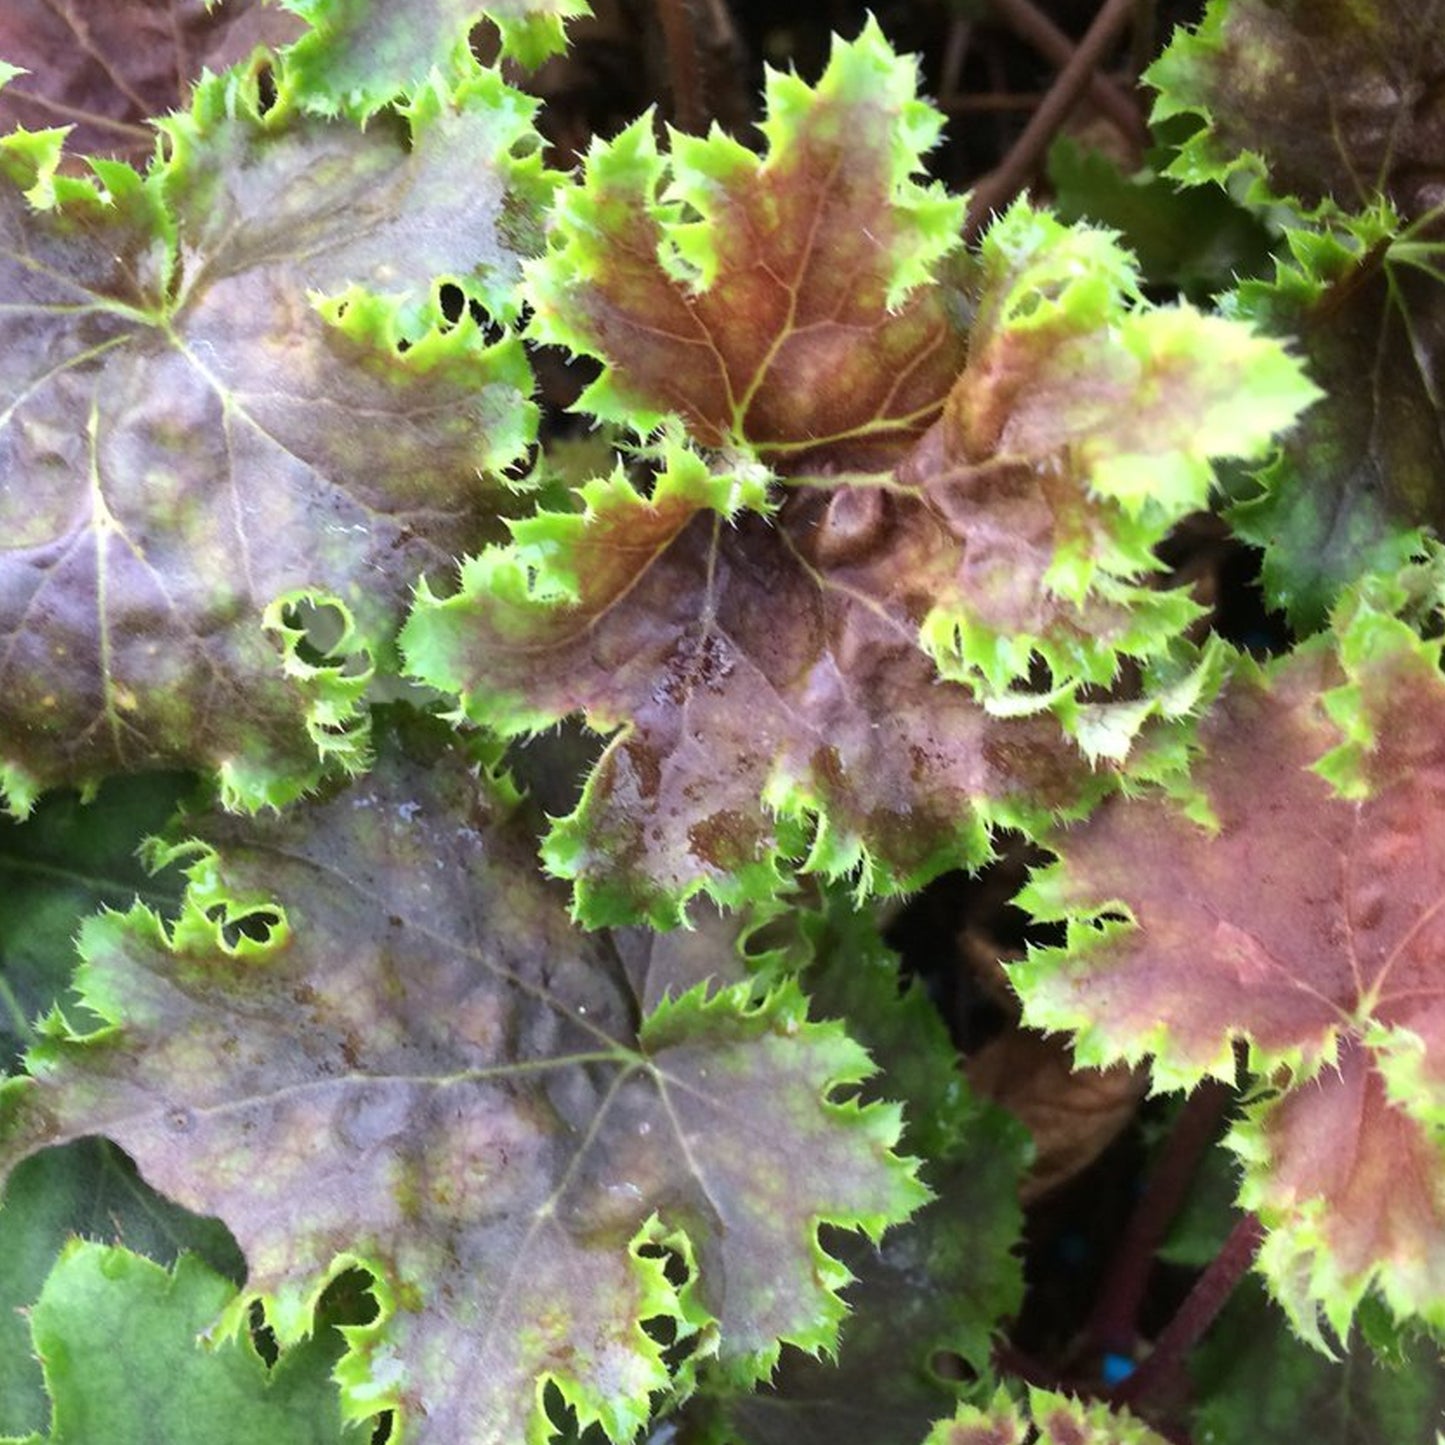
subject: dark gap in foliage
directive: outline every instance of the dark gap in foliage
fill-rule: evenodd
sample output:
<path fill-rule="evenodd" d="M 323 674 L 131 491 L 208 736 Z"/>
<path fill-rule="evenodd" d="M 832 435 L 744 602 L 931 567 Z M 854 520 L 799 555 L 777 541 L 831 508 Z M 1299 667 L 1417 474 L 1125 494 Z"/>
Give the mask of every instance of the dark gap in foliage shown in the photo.
<path fill-rule="evenodd" d="M 379 1415 L 371 1439 L 371 1445 L 385 1445 L 392 1437 L 394 1426 L 394 1411 L 386 1410 Z"/>
<path fill-rule="evenodd" d="M 541 449 L 534 443 L 529 445 L 518 459 L 502 469 L 501 476 L 508 481 L 515 483 L 524 483 L 534 470 L 541 456 Z"/>
<path fill-rule="evenodd" d="M 1012 1344 L 1027 1355 L 1068 1373 L 1076 1364 L 1069 1353 L 1089 1317 L 1107 1270 L 1142 1187 L 1147 1156 L 1144 1142 L 1146 1121 L 1157 1121 L 1164 1109 L 1163 1101 L 1152 1100 L 1143 1105 L 1137 1118 L 1092 1164 L 1062 1186 L 1042 1196 L 1026 1211 L 1024 1234 L 1025 1299 L 1010 1336 Z"/>
<path fill-rule="evenodd" d="M 608 1438 L 599 1426 L 593 1425 L 584 1431 L 580 1429 L 575 1409 L 567 1404 L 557 1386 L 549 1381 L 544 1391 L 543 1404 L 548 1419 L 554 1429 L 557 1445 L 610 1445 Z"/>
<path fill-rule="evenodd" d="M 266 1319 L 264 1308 L 259 1301 L 252 1301 L 248 1314 L 248 1331 L 254 1348 L 268 1368 L 274 1367 L 280 1356 L 279 1346 L 273 1330 Z"/>
<path fill-rule="evenodd" d="M 970 1384 L 978 1380 L 978 1372 L 971 1364 L 955 1351 L 941 1349 L 935 1351 L 929 1358 L 928 1369 L 937 1379 L 953 1384 Z"/>
<path fill-rule="evenodd" d="M 274 930 L 281 924 L 281 916 L 276 909 L 257 909 L 238 916 L 229 915 L 224 905 L 216 905 L 207 910 L 207 917 L 213 922 L 219 924 L 222 938 L 226 946 L 233 949 L 244 939 L 260 944 L 270 943 Z"/>
<path fill-rule="evenodd" d="M 966 1056 L 997 1035 L 1012 1019 L 1011 1007 L 995 985 L 997 960 L 1022 956 L 1028 945 L 1047 946 L 1063 942 L 1061 926 L 1035 924 L 1012 901 L 1026 880 L 1028 869 L 1046 862 L 1049 856 L 1016 833 L 1000 832 L 996 839 L 997 859 L 971 875 L 959 870 L 944 874 L 915 895 L 885 926 L 884 940 L 899 954 L 902 974 L 919 980 L 942 1013 L 956 1045 Z"/>
<path fill-rule="evenodd" d="M 1160 559 L 1170 571 L 1166 585 L 1190 587 L 1198 601 L 1210 610 L 1209 620 L 1212 630 L 1230 643 L 1258 656 L 1277 655 L 1291 648 L 1295 639 L 1284 615 L 1266 606 L 1260 581 L 1263 551 L 1237 539 L 1223 519 L 1210 513 L 1197 513 L 1183 520 L 1156 550 Z"/>
<path fill-rule="evenodd" d="M 263 62 L 256 67 L 255 76 L 258 113 L 263 116 L 270 112 L 277 103 L 278 93 L 273 67 L 268 63 Z"/>
<path fill-rule="evenodd" d="M 372 1276 L 364 1269 L 349 1267 L 328 1284 L 317 1305 L 317 1318 L 331 1325 L 367 1325 L 378 1316 L 379 1309 L 373 1289 L 374 1283 Z"/>
<path fill-rule="evenodd" d="M 454 327 L 467 309 L 467 298 L 461 287 L 451 280 L 446 280 L 439 285 L 437 291 L 437 303 L 447 328 Z"/>
<path fill-rule="evenodd" d="M 509 750 L 507 762 L 515 781 L 527 793 L 534 804 L 550 817 L 566 816 L 577 806 L 584 783 L 605 746 L 605 740 L 588 730 L 576 718 L 568 718 L 546 731 Z"/>
<path fill-rule="evenodd" d="M 338 660 L 334 651 L 346 632 L 345 615 L 340 607 L 332 603 L 315 603 L 307 601 L 288 605 L 282 611 L 282 621 L 286 627 L 300 631 L 303 635 L 294 643 L 297 659 L 312 667 L 334 665 Z M 348 657 L 346 666 L 355 666 L 355 659 Z M 363 657 L 362 668 L 366 665 Z"/>

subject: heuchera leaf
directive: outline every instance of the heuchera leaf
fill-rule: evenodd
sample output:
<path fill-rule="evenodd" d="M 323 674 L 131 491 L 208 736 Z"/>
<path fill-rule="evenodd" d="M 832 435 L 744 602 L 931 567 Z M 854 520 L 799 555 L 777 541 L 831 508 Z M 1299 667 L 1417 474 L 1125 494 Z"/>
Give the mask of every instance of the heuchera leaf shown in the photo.
<path fill-rule="evenodd" d="M 959 1385 L 937 1372 L 940 1355 L 979 1378 L 989 1374 L 995 1331 L 1023 1302 L 1022 1264 L 1015 1252 L 1023 1223 L 1017 1195 L 1029 1144 L 1022 1126 L 970 1092 L 960 1076 L 959 1062 L 937 1009 L 916 982 L 900 993 L 899 961 L 882 943 L 870 918 L 835 898 L 821 911 L 799 914 L 813 960 L 800 979 L 818 1011 L 842 1018 L 882 1070 L 865 1088 L 864 1098 L 885 1080 L 887 1092 L 906 1106 L 905 1148 L 923 1160 L 922 1176 L 937 1196 L 915 1217 L 886 1235 L 879 1250 L 846 1246 L 839 1252 L 858 1277 L 844 1292 L 850 1308 L 835 1361 L 786 1350 L 771 1380 L 754 1392 L 740 1393 L 702 1371 L 700 1393 L 684 1407 L 682 1438 L 747 1445 L 886 1445 L 923 1436 L 930 1422 L 957 1403 Z"/>
<path fill-rule="evenodd" d="M 1184 1087 L 1206 1074 L 1233 1077 L 1233 1040 L 1246 1038 L 1265 1093 L 1231 1137 L 1247 1168 L 1240 1200 L 1269 1226 L 1259 1264 L 1299 1328 L 1314 1335 L 1321 1306 L 1341 1338 L 1364 1291 L 1375 1283 L 1396 1314 L 1445 1321 L 1445 1154 L 1437 1129 L 1445 1117 L 1445 1054 L 1439 1039 L 1445 946 L 1437 916 L 1445 845 L 1439 834 L 1439 795 L 1445 779 L 1445 690 L 1437 644 L 1423 644 L 1406 625 L 1357 600 L 1341 620 L 1338 651 L 1322 636 L 1262 672 L 1242 661 L 1219 706 L 1202 722 L 1188 808 L 1158 795 L 1112 801 L 1058 845 L 1062 861 L 1033 880 L 1022 901 L 1042 919 L 1070 918 L 1067 947 L 1039 952 L 1011 971 L 1031 1023 L 1076 1030 L 1080 1062 L 1132 1061 L 1152 1052 L 1157 1086 Z"/>
<path fill-rule="evenodd" d="M 896 473 L 941 521 L 943 541 L 909 562 L 912 572 L 937 600 L 922 624 L 922 640 L 945 674 L 979 678 L 993 691 L 1025 679 L 1041 657 L 1056 683 L 1114 681 L 1121 653 L 1139 657 L 1162 652 L 1198 613 L 1186 594 L 1139 584 L 1159 568 L 1152 551 L 1182 516 L 1206 506 L 1213 478 L 1210 458 L 1265 456 L 1274 435 L 1320 394 L 1280 346 L 1231 321 L 1183 306 L 1154 308 L 1137 303 L 1137 267 L 1108 232 L 1072 227 L 1019 202 L 990 229 L 980 246 L 969 356 L 936 424 Z"/>
<path fill-rule="evenodd" d="M 552 222 L 553 248 L 529 271 L 534 336 L 604 360 L 606 367 L 578 404 L 595 415 L 645 432 L 670 413 L 682 417 L 693 437 L 706 446 L 746 445 L 780 470 L 795 471 L 821 453 L 835 464 L 885 466 L 929 424 L 962 365 L 965 343 L 959 296 L 929 281 L 943 257 L 960 245 L 964 203 L 912 177 L 941 128 L 941 116 L 916 98 L 916 64 L 895 54 L 871 20 L 855 43 L 838 42 L 816 90 L 792 75 L 768 74 L 764 158 L 718 131 L 704 139 L 673 133 L 669 158 L 659 155 L 648 116 L 589 153 L 582 184 L 563 193 Z"/>
<path fill-rule="evenodd" d="M 244 58 L 259 45 L 277 46 L 298 36 L 303 28 L 296 18 L 257 0 L 228 0 L 223 4 L 189 0 L 9 0 L 0 11 L 0 58 L 26 72 L 0 90 L 0 134 L 21 126 L 34 130 L 72 124 L 69 142 L 77 154 L 110 156 L 143 163 L 155 149 L 157 137 L 150 118 L 187 106 L 191 86 L 205 67 L 216 72 Z"/>
<path fill-rule="evenodd" d="M 40 1363 L 33 1357 L 31 1337 L 24 1311 L 34 1304 L 66 1241 L 75 1236 L 125 1245 L 160 1263 L 171 1264 L 184 1249 L 195 1252 L 215 1270 L 239 1282 L 244 1276 L 244 1263 L 227 1231 L 217 1221 L 193 1216 L 148 1189 L 126 1157 L 107 1141 L 91 1138 L 36 1155 L 14 1170 L 3 1192 L 4 1208 L 0 1239 L 0 1361 L 0 1435 L 23 1434 L 44 1429 L 49 1414 Z"/>
<path fill-rule="evenodd" d="M 1293 1445 L 1304 1438 L 1320 1445 L 1396 1445 L 1437 1440 L 1445 1426 L 1445 1369 L 1429 1337 L 1406 1340 L 1397 1357 L 1381 1357 L 1356 1330 L 1339 1360 L 1329 1360 L 1294 1337 L 1284 1319 L 1253 1281 L 1245 1281 L 1190 1363 L 1199 1403 L 1193 1415 L 1192 1438 L 1212 1441 L 1217 1445 Z"/>
<path fill-rule="evenodd" d="M 140 905 L 86 925 L 78 990 L 108 1026 L 82 1037 L 57 1022 L 28 1057 L 31 1073 L 0 1090 L 0 1169 L 51 1143 L 95 1132 L 116 1140 L 165 1194 L 229 1224 L 249 1262 L 246 1295 L 261 1297 L 283 1346 L 305 1333 L 321 1286 L 349 1262 L 372 1270 L 383 1317 L 355 1330 L 340 1373 L 351 1412 L 400 1408 L 409 1439 L 501 1445 L 549 1438 L 544 1385 L 619 1442 L 632 1438 L 669 1375 L 643 1320 L 661 1316 L 739 1379 L 768 1373 L 783 1340 L 815 1350 L 833 1344 L 848 1274 L 818 1243 L 823 1222 L 876 1234 L 927 1198 L 908 1165 L 891 1152 L 901 1127 L 897 1108 L 836 1097 L 872 1072 L 866 1056 L 839 1025 L 809 1022 L 796 984 L 674 994 L 644 1019 L 610 940 L 573 931 L 555 891 L 537 876 L 530 834 L 462 754 L 424 731 L 410 759 L 388 748 L 372 778 L 277 820 L 217 820 L 190 850 L 190 892 L 172 929 Z M 662 1252 L 689 1268 L 685 1287 L 668 1280 Z"/>
<path fill-rule="evenodd" d="M 1234 298 L 1238 309 L 1272 332 L 1292 336 L 1326 395 L 1284 439 L 1279 457 L 1259 478 L 1262 491 L 1230 510 L 1230 519 L 1239 535 L 1266 548 L 1263 577 L 1267 595 L 1302 630 L 1319 629 L 1343 587 L 1370 571 L 1393 572 L 1420 548 L 1421 528 L 1445 531 L 1445 443 L 1442 438 L 1442 389 L 1445 385 L 1445 249 L 1437 243 L 1394 240 L 1379 220 L 1359 223 L 1362 239 L 1289 233 L 1294 257 L 1280 265 L 1273 283 L 1248 283 Z"/>
<path fill-rule="evenodd" d="M 929 1434 L 923 1445 L 1166 1445 L 1162 1437 L 1124 1412 L 1113 1412 L 1103 1402 L 1088 1402 L 1040 1389 L 1031 1389 L 1027 1411 L 1000 1391 L 988 1408 L 963 1405 L 953 1420 L 940 1422 Z"/>
<path fill-rule="evenodd" d="M 472 31 L 484 18 L 494 21 L 500 34 L 503 53 L 533 67 L 565 47 L 564 20 L 590 13 L 586 0 L 279 0 L 314 28 L 287 52 L 288 75 L 303 106 L 327 114 L 344 113 L 364 121 L 388 102 L 424 87 L 434 70 L 450 77 L 475 73 L 468 42 Z"/>
<path fill-rule="evenodd" d="M 403 642 L 411 669 L 490 726 L 518 735 L 579 711 L 594 728 L 619 731 L 575 812 L 548 840 L 549 865 L 577 881 L 580 916 L 595 924 L 645 915 L 666 925 L 700 889 L 726 904 L 772 891 L 785 855 L 832 876 L 857 869 L 859 891 L 913 888 L 945 868 L 982 859 L 990 821 L 1025 827 L 1105 786 L 1083 769 L 1081 753 L 1120 758 L 1149 708 L 1098 747 L 1105 730 L 1073 704 L 1080 683 L 1114 684 L 1121 654 L 1161 659 L 1198 614 L 1189 596 L 1139 584 L 1172 523 L 1207 500 L 1214 455 L 1256 456 L 1317 392 L 1279 345 L 1227 320 L 1140 303 L 1133 263 L 1107 233 L 1064 226 L 1021 202 L 991 229 L 978 256 L 947 284 L 933 274 L 957 239 L 958 207 L 908 178 L 939 119 L 911 97 L 915 75 L 870 24 L 855 43 L 839 43 L 817 88 L 774 76 L 763 160 L 723 137 L 677 137 L 665 163 L 645 123 L 592 153 L 584 183 L 559 201 L 552 250 L 527 269 L 536 333 L 608 363 L 580 406 L 642 428 L 671 417 L 662 475 L 647 492 L 622 475 L 580 488 L 580 509 L 516 523 L 513 542 L 465 565 L 458 595 L 441 602 L 425 587 Z M 982 692 L 995 711 L 1043 714 L 1056 701 L 1080 748 L 1052 718 L 991 719 L 952 680 Z M 717 464 L 682 455 L 677 419 Z M 758 458 L 787 483 L 781 502 L 756 469 Z M 1053 673 L 1051 693 L 1034 686 L 1041 658 Z"/>
<path fill-rule="evenodd" d="M 807 866 L 834 877 L 861 867 L 860 891 L 914 887 L 947 867 L 987 856 L 989 820 L 1037 828 L 1054 808 L 1076 806 L 1101 787 L 1051 718 L 992 719 L 962 686 L 942 680 L 916 642 L 917 620 L 929 603 L 908 593 L 914 551 L 901 545 L 871 564 L 846 565 L 859 531 L 880 525 L 847 506 L 859 493 L 797 492 L 774 521 L 738 506 L 758 493 L 746 480 L 711 475 L 695 455 L 674 451 L 648 497 L 621 476 L 584 487 L 585 514 L 542 514 L 515 524 L 516 542 L 465 563 L 460 593 L 439 603 L 425 588 L 402 639 L 409 665 L 423 680 L 461 694 L 467 712 L 508 734 L 527 733 L 577 709 L 598 729 L 622 728 L 593 772 L 578 810 L 554 826 L 545 854 L 554 871 L 577 880 L 578 913 L 593 926 L 646 916 L 662 927 L 676 922 L 688 897 L 702 890 L 725 904 L 772 893 L 779 880 L 779 857 L 807 853 Z"/>
<path fill-rule="evenodd" d="M 39 1445 L 43 1438 L 56 1442 L 170 1440 L 246 1445 L 262 1440 L 284 1440 L 289 1445 L 322 1445 L 366 1438 L 366 1432 L 346 1429 L 330 1372 L 340 1351 L 341 1337 L 333 1330 L 297 1345 L 269 1372 L 246 1334 L 207 1349 L 197 1339 L 234 1297 L 236 1287 L 193 1255 L 183 1255 L 171 1271 L 126 1249 L 74 1240 L 62 1253 L 29 1315 L 36 1356 L 42 1361 L 53 1407 L 50 1434 L 32 1436 L 27 1445 Z"/>
<path fill-rule="evenodd" d="M 1208 124 L 1185 147 L 1171 172 L 1187 180 L 1222 179 L 1238 169 L 1264 178 L 1274 195 L 1296 197 L 1311 209 L 1327 201 L 1345 211 L 1363 210 L 1383 194 L 1409 219 L 1423 214 L 1445 201 L 1445 120 L 1430 99 L 1445 80 L 1445 8 L 1436 0 L 1212 0 L 1196 33 L 1182 33 L 1144 77 L 1161 91 L 1154 114 L 1156 120 L 1184 112 L 1201 114 Z"/>
<path fill-rule="evenodd" d="M 323 754 L 356 767 L 365 741 L 356 706 L 369 666 L 385 665 L 399 610 L 416 575 L 484 539 L 504 491 L 477 474 L 512 462 L 529 438 L 528 370 L 515 337 L 487 346 L 469 315 L 443 330 L 433 282 L 450 278 L 468 294 L 504 308 L 518 268 L 503 211 L 524 208 L 539 179 L 535 162 L 511 162 L 509 148 L 530 131 L 527 106 L 492 77 L 417 99 L 400 126 L 353 127 L 303 118 L 279 103 L 263 116 L 252 79 L 207 80 L 190 114 L 164 122 L 172 155 L 143 178 L 117 162 L 98 163 L 89 182 L 57 175 L 58 133 L 0 140 L 0 616 L 0 782 L 17 812 L 51 783 L 89 783 L 111 772 L 180 765 L 218 767 L 229 800 L 249 807 L 290 797 L 316 776 Z M 305 598 L 334 607 L 346 626 L 332 658 L 308 663 L 287 606 Z M 466 163 L 473 183 L 459 191 L 450 176 Z"/>

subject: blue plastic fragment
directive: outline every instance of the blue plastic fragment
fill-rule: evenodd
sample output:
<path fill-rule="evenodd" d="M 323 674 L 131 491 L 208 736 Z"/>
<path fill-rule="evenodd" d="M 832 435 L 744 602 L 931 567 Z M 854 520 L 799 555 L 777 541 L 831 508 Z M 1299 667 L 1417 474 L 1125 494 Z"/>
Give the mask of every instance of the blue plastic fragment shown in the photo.
<path fill-rule="evenodd" d="M 1135 1372 L 1136 1363 L 1126 1355 L 1111 1352 L 1104 1356 L 1101 1365 L 1101 1377 L 1104 1384 L 1111 1387 L 1121 1383 Z"/>

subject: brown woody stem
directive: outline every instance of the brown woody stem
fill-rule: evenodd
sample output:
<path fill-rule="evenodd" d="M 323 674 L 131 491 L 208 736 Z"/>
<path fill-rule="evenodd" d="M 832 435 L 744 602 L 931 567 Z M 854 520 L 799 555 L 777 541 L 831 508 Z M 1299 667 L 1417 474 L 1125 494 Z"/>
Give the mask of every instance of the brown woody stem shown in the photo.
<path fill-rule="evenodd" d="M 1234 1091 L 1213 1080 L 1198 1087 L 1183 1104 L 1120 1241 L 1096 1305 L 1085 1328 L 1085 1338 L 1094 1349 L 1132 1356 L 1137 1342 L 1139 1314 L 1159 1247 L 1184 1203 L 1201 1159 L 1212 1142 Z"/>
<path fill-rule="evenodd" d="M 973 192 L 965 231 L 975 236 L 994 212 L 1001 209 L 1022 188 L 1042 154 L 1081 97 L 1095 69 L 1133 14 L 1135 0 L 1106 0 L 1095 19 L 1024 130 L 996 170 L 981 180 Z"/>
<path fill-rule="evenodd" d="M 1066 68 L 1075 53 L 1075 45 L 1032 0 L 991 0 L 991 10 L 1011 31 L 1059 69 Z M 1089 100 L 1126 136 L 1135 140 L 1143 139 L 1144 126 L 1138 105 L 1107 77 L 1093 70 L 1086 81 Z"/>
<path fill-rule="evenodd" d="M 1176 1376 L 1188 1354 L 1216 1318 L 1252 1264 L 1263 1237 L 1263 1228 L 1253 1213 L 1240 1218 L 1219 1253 L 1203 1273 L 1171 1321 L 1160 1334 L 1149 1357 L 1110 1395 L 1111 1404 L 1129 1405 L 1158 1392 Z"/>

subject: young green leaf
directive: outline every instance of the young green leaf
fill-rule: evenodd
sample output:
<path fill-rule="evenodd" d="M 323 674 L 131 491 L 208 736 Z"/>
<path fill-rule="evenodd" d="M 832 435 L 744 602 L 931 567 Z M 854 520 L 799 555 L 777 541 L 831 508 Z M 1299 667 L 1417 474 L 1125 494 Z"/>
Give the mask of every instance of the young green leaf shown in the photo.
<path fill-rule="evenodd" d="M 808 1022 L 800 990 L 786 980 L 761 993 L 751 983 L 674 995 L 645 1017 L 609 939 L 575 933 L 555 892 L 537 876 L 530 836 L 465 756 L 425 731 L 410 758 L 390 749 L 367 781 L 271 821 L 216 819 L 189 852 L 191 885 L 179 920 L 169 930 L 144 907 L 96 918 L 84 929 L 78 988 L 107 1026 L 83 1037 L 57 1024 L 29 1054 L 30 1075 L 0 1090 L 0 1169 L 51 1143 L 95 1132 L 116 1140 L 167 1195 L 227 1222 L 248 1258 L 247 1296 L 261 1297 L 283 1346 L 305 1333 L 321 1286 L 347 1262 L 372 1270 L 384 1317 L 354 1331 L 340 1374 L 353 1412 L 396 1406 L 421 1439 L 535 1444 L 550 1434 L 542 1402 L 546 1384 L 618 1442 L 632 1438 L 669 1373 L 642 1321 L 664 1316 L 741 1380 L 767 1373 L 783 1340 L 811 1349 L 833 1346 L 847 1274 L 817 1239 L 824 1222 L 876 1234 L 923 1202 L 927 1193 L 892 1150 L 901 1126 L 896 1108 L 839 1097 L 872 1071 L 840 1025 Z M 666 1250 L 688 1266 L 691 1278 L 679 1289 L 657 1256 Z"/>
<path fill-rule="evenodd" d="M 1179 1088 L 1207 1075 L 1234 1076 L 1234 1040 L 1249 1041 L 1253 1066 L 1279 1094 L 1256 1104 L 1232 1138 L 1247 1166 L 1241 1201 L 1271 1227 L 1259 1263 L 1300 1329 L 1313 1332 L 1319 1307 L 1342 1337 L 1365 1289 L 1375 1283 L 1398 1315 L 1445 1319 L 1445 1157 L 1435 1130 L 1445 1115 L 1445 1052 L 1438 1037 L 1445 983 L 1437 907 L 1442 852 L 1438 803 L 1445 772 L 1445 689 L 1437 644 L 1422 644 L 1407 626 L 1358 602 L 1341 623 L 1338 653 L 1323 636 L 1263 672 L 1242 661 L 1216 710 L 1201 725 L 1188 809 L 1159 795 L 1113 801 L 1058 845 L 1062 861 L 1033 880 L 1023 900 L 1041 919 L 1069 919 L 1067 947 L 1040 951 L 1011 971 L 1031 1023 L 1076 1030 L 1080 1062 L 1134 1061 L 1152 1052 L 1156 1084 Z"/>
<path fill-rule="evenodd" d="M 962 1406 L 953 1420 L 938 1423 L 922 1445 L 1165 1445 L 1165 1439 L 1125 1412 L 1112 1412 L 1104 1402 L 1088 1402 L 1049 1391 L 1031 1389 L 1027 1411 L 1000 1391 L 988 1407 Z"/>
<path fill-rule="evenodd" d="M 1185 180 L 1224 179 L 1238 170 L 1264 179 L 1272 195 L 1295 197 L 1311 209 L 1327 202 L 1345 212 L 1369 208 L 1383 194 L 1406 217 L 1414 218 L 1439 206 L 1440 162 L 1445 123 L 1428 99 L 1445 80 L 1445 8 L 1436 0 L 1212 0 L 1196 33 L 1181 33 L 1145 76 L 1160 91 L 1155 120 L 1182 113 L 1201 114 L 1207 123 L 1185 147 L 1172 171 Z"/>
<path fill-rule="evenodd" d="M 593 926 L 646 916 L 661 927 L 677 922 L 688 897 L 701 891 L 726 904 L 769 895 L 778 887 L 781 858 L 807 853 L 808 865 L 832 877 L 861 868 L 860 890 L 912 888 L 947 868 L 986 857 L 988 821 L 1038 827 L 1055 808 L 1078 806 L 1103 787 L 1050 717 L 992 718 L 961 685 L 942 681 L 916 642 L 918 622 L 929 604 L 918 556 L 941 529 L 926 507 L 873 490 L 797 491 L 772 521 L 745 507 L 758 490 L 730 476 L 715 476 L 691 453 L 675 452 L 647 497 L 621 476 L 584 487 L 585 514 L 542 514 L 514 525 L 515 545 L 491 550 L 463 566 L 461 592 L 441 602 L 424 589 L 402 639 L 409 665 L 426 682 L 459 693 L 469 714 L 510 735 L 532 731 L 578 709 L 596 729 L 622 728 L 598 764 L 576 812 L 556 824 L 545 851 L 553 871 L 578 880 L 578 913 Z M 911 526 L 922 535 L 869 559 L 869 534 Z"/>
<path fill-rule="evenodd" d="M 0 61 L 11 62 L 26 72 L 0 89 L 0 134 L 22 126 L 31 130 L 73 125 L 68 141 L 78 154 L 109 156 L 143 164 L 156 148 L 157 135 L 151 119 L 188 105 L 190 89 L 205 68 L 217 72 L 242 59 L 260 45 L 277 46 L 295 38 L 304 29 L 296 18 L 257 0 L 228 0 L 222 5 L 200 0 L 107 0 L 9 0 L 0 11 Z"/>
<path fill-rule="evenodd" d="M 330 1373 L 340 1352 L 341 1338 L 334 1330 L 294 1346 L 269 1372 L 246 1334 L 210 1349 L 197 1340 L 235 1296 L 235 1286 L 192 1255 L 183 1255 L 171 1271 L 128 1250 L 74 1240 L 62 1253 L 29 1315 L 35 1353 L 42 1362 L 53 1411 L 48 1439 L 54 1442 L 170 1440 L 245 1445 L 261 1440 L 285 1440 L 288 1445 L 329 1445 L 366 1440 L 368 1431 L 347 1429 Z"/>
<path fill-rule="evenodd" d="M 20 813 L 44 786 L 91 783 L 112 772 L 171 766 L 218 768 L 230 800 L 251 807 L 292 797 L 314 779 L 326 754 L 354 768 L 364 753 L 357 703 L 368 665 L 383 663 L 414 577 L 487 537 L 503 488 L 479 486 L 476 472 L 515 460 L 531 433 L 527 366 L 514 337 L 487 347 L 470 318 L 439 330 L 432 284 L 439 273 L 487 300 L 506 295 L 517 264 L 503 212 L 527 205 L 537 174 L 529 161 L 514 192 L 509 147 L 528 130 L 527 109 L 493 80 L 419 99 L 408 113 L 411 137 L 379 123 L 364 133 L 275 106 L 262 116 L 254 81 L 236 77 L 205 82 L 189 115 L 166 122 L 171 157 L 143 179 L 117 162 L 98 163 L 92 182 L 60 176 L 58 135 L 14 136 L 0 150 L 0 531 L 0 785 Z M 290 608 L 305 599 L 334 608 L 347 626 L 334 657 L 305 662 Z M 465 154 L 475 180 L 463 197 L 448 177 Z"/>
<path fill-rule="evenodd" d="M 138 1176 L 132 1163 L 112 1144 L 92 1137 L 30 1158 L 13 1171 L 3 1191 L 4 1210 L 0 1221 L 0 1436 L 42 1431 L 49 1414 L 41 1365 L 34 1357 L 25 1311 L 35 1303 L 64 1245 L 75 1236 L 124 1245 L 167 1266 L 183 1251 L 194 1251 L 213 1269 L 240 1283 L 245 1265 L 227 1231 L 216 1220 L 195 1217 L 154 1193 Z"/>
<path fill-rule="evenodd" d="M 816 89 L 789 75 L 769 73 L 762 159 L 719 131 L 703 139 L 674 133 L 669 158 L 658 154 L 649 117 L 591 150 L 581 186 L 563 192 L 553 219 L 553 249 L 529 270 L 534 336 L 603 360 L 606 369 L 578 403 L 598 417 L 647 432 L 667 414 L 682 417 L 694 438 L 706 446 L 745 445 L 779 469 L 792 472 L 819 454 L 838 464 L 884 468 L 930 423 L 962 363 L 965 346 L 959 297 L 933 280 L 941 260 L 961 243 L 962 202 L 913 179 L 923 153 L 938 137 L 942 117 L 916 97 L 916 63 L 896 56 L 874 22 L 853 43 L 839 42 Z"/>

